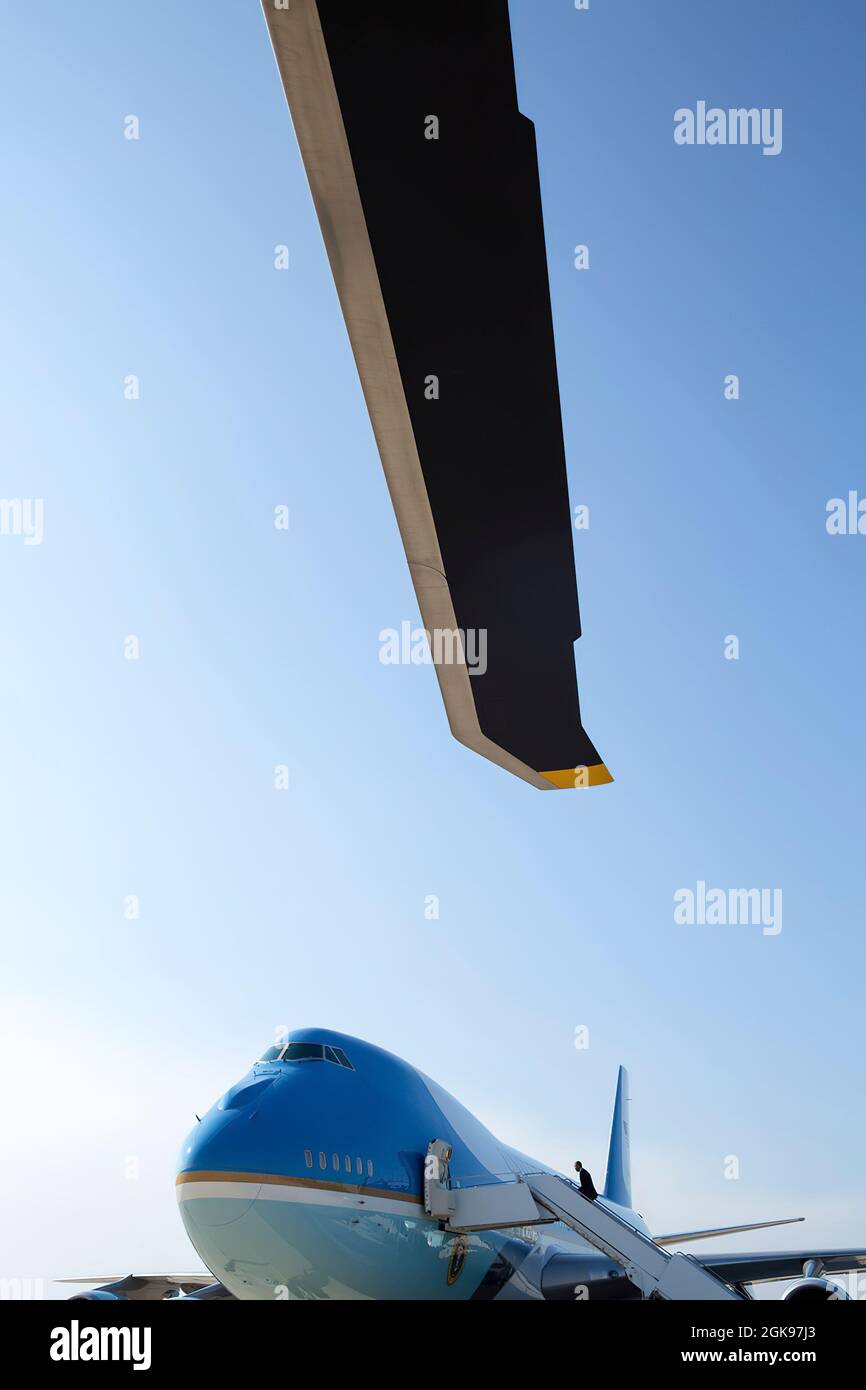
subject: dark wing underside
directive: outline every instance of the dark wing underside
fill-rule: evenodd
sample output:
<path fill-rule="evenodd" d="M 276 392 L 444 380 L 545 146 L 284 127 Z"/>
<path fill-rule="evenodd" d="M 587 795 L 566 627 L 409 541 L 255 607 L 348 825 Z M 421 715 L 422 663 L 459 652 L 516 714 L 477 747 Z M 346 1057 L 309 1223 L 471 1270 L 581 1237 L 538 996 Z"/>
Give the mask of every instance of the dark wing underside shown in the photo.
<path fill-rule="evenodd" d="M 866 1270 L 866 1251 L 859 1250 L 819 1249 L 792 1252 L 709 1255 L 694 1255 L 694 1259 L 729 1283 L 750 1283 L 791 1278 L 800 1278 L 803 1274 L 804 1265 L 811 1261 L 820 1262 L 824 1276 Z"/>
<path fill-rule="evenodd" d="M 485 652 L 473 675 L 464 663 L 433 655 L 452 731 L 461 742 L 540 788 L 595 785 L 613 780 L 581 724 L 574 656 L 580 623 L 534 126 L 518 109 L 507 0 L 438 0 L 431 5 L 390 0 L 295 0 L 283 10 L 264 0 L 264 10 L 309 179 L 427 633 L 462 633 L 467 657 Z"/>

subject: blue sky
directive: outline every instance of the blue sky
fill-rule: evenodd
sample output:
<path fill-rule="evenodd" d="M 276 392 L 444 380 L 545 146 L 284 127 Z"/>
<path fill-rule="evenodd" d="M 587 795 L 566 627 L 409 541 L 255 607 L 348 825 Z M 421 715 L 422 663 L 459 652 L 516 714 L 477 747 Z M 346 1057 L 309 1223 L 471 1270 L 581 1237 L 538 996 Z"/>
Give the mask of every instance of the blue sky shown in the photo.
<path fill-rule="evenodd" d="M 579 1155 L 601 1176 L 617 1063 L 631 1065 L 636 1200 L 656 1231 L 805 1213 L 810 1224 L 763 1243 L 863 1243 L 862 836 L 863 537 L 828 537 L 826 502 L 866 486 L 862 461 L 862 15 L 857 5 L 593 1 L 588 14 L 564 0 L 512 0 L 521 107 L 537 126 L 572 499 L 591 508 L 591 530 L 575 536 L 584 634 L 577 651 L 585 725 L 618 781 L 581 795 L 540 795 L 452 742 L 432 671 L 379 664 L 379 631 L 418 617 L 410 580 L 264 24 L 255 2 L 209 6 L 51 3 L 3 8 L 1 189 L 3 497 L 44 499 L 44 543 L 0 535 L 4 628 L 2 700 L 0 1068 L 8 1117 L 0 1143 L 5 1275 L 40 1277 L 194 1265 L 173 1204 L 174 1156 L 193 1117 L 239 1076 L 279 1026 L 327 1025 L 377 1041 L 422 1066 L 514 1145 L 562 1165 Z M 784 151 L 675 146 L 674 110 L 697 103 L 784 109 Z M 784 928 L 676 926 L 672 895 L 697 883 L 783 890 Z M 590 246 L 591 270 L 573 269 L 575 245 Z M 277 243 L 290 246 L 290 271 L 272 267 Z M 288 534 L 273 529 L 277 505 L 291 508 Z M 126 115 L 140 117 L 141 139 L 122 138 Z M 741 400 L 724 399 L 728 374 L 741 376 Z M 741 638 L 740 661 L 723 659 L 727 635 Z M 140 638 L 141 660 L 123 660 L 126 636 Z M 276 764 L 290 768 L 289 791 L 273 789 Z M 128 374 L 140 377 L 140 400 L 123 399 Z M 440 921 L 425 920 L 426 896 L 440 897 Z M 124 919 L 129 894 L 140 896 L 140 920 Z M 590 1028 L 589 1050 L 574 1049 L 576 1027 Z"/>

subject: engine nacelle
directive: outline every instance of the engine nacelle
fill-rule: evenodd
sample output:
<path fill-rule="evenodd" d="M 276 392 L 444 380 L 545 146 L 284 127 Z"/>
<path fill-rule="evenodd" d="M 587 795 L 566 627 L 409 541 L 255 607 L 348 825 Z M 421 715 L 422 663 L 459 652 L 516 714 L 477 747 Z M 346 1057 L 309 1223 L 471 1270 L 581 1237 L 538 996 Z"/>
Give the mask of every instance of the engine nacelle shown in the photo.
<path fill-rule="evenodd" d="M 782 1301 L 796 1303 L 835 1301 L 849 1301 L 849 1295 L 839 1286 L 826 1279 L 817 1277 L 805 1278 L 790 1286 L 782 1296 Z"/>
<path fill-rule="evenodd" d="M 562 1253 L 553 1254 L 543 1269 L 541 1279 L 541 1288 L 544 1299 L 550 1301 L 636 1301 L 642 1298 L 640 1290 L 630 1282 L 622 1269 L 606 1256 L 592 1252 Z"/>

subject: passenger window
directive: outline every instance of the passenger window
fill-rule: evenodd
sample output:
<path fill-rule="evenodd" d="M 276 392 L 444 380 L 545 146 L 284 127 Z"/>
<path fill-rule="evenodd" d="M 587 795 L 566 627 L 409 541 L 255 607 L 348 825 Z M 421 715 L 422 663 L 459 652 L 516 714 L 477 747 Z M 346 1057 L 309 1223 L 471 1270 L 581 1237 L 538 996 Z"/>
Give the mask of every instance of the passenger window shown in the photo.
<path fill-rule="evenodd" d="M 362 1160 L 359 1156 L 356 1160 L 356 1172 L 358 1176 L 363 1176 L 363 1164 Z"/>
<path fill-rule="evenodd" d="M 319 1156 L 319 1166 L 321 1170 L 325 1170 L 327 1167 L 327 1157 L 324 1152 L 320 1151 Z"/>
<path fill-rule="evenodd" d="M 313 1165 L 313 1158 L 312 1151 L 308 1150 L 304 1150 L 305 1158 L 306 1165 L 308 1169 L 312 1169 Z"/>
<path fill-rule="evenodd" d="M 367 1176 L 372 1177 L 374 1173 L 374 1169 L 372 1160 L 368 1159 L 367 1162 Z"/>
<path fill-rule="evenodd" d="M 345 1171 L 351 1175 L 352 1169 L 352 1161 L 350 1155 L 345 1155 L 345 1162 L 344 1160 Z"/>
<path fill-rule="evenodd" d="M 338 1154 L 334 1153 L 332 1156 L 332 1164 L 334 1171 L 339 1171 L 340 1167 L 340 1159 Z"/>

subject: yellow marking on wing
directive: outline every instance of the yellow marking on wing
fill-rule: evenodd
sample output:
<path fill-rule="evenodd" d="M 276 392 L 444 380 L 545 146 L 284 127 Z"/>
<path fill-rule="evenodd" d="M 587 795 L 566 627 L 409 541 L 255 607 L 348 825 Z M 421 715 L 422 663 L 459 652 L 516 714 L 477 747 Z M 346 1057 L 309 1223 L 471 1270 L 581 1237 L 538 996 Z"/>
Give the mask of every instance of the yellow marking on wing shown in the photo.
<path fill-rule="evenodd" d="M 555 787 L 564 790 L 612 784 L 615 779 L 604 764 L 599 764 L 588 767 L 574 768 L 561 771 L 542 772 L 541 775 Z"/>

